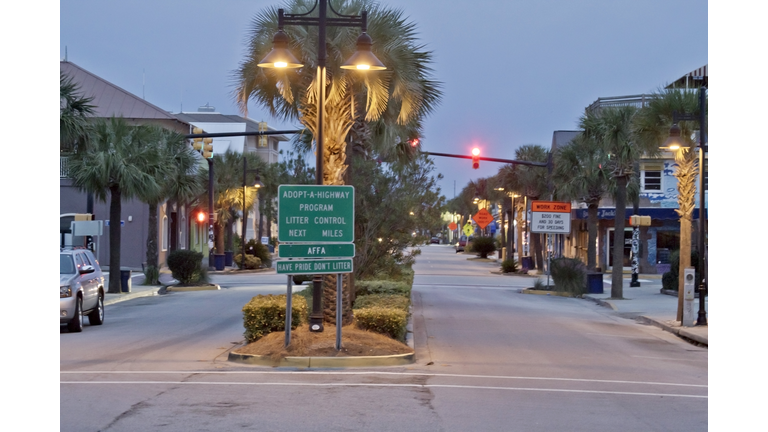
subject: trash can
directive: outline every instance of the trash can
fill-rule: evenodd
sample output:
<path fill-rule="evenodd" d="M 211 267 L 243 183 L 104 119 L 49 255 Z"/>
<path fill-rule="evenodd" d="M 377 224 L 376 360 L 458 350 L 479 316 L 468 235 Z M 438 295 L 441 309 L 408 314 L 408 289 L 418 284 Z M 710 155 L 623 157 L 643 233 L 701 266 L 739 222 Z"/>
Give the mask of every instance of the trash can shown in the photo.
<path fill-rule="evenodd" d="M 131 292 L 131 269 L 124 267 L 120 269 L 121 281 L 121 292 L 126 293 Z"/>
<path fill-rule="evenodd" d="M 214 264 L 215 270 L 219 271 L 224 270 L 225 266 L 225 255 L 223 254 L 214 254 Z"/>
<path fill-rule="evenodd" d="M 587 294 L 604 294 L 603 279 L 603 273 L 587 273 Z"/>
<path fill-rule="evenodd" d="M 232 267 L 233 265 L 233 258 L 234 252 L 232 251 L 225 251 L 225 266 Z"/>
<path fill-rule="evenodd" d="M 534 268 L 533 261 L 533 257 L 527 256 L 529 257 L 523 257 L 522 259 L 521 266 L 526 269 L 531 270 Z"/>

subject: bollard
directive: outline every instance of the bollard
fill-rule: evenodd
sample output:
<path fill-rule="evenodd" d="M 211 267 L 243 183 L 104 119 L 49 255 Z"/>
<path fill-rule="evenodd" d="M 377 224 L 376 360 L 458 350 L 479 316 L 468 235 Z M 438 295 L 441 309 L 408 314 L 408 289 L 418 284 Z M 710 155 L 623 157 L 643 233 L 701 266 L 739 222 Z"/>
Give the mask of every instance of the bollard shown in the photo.
<path fill-rule="evenodd" d="M 689 327 L 694 325 L 694 309 L 693 305 L 694 301 L 695 271 L 694 267 L 687 267 L 684 271 L 684 292 L 683 315 L 682 326 Z"/>

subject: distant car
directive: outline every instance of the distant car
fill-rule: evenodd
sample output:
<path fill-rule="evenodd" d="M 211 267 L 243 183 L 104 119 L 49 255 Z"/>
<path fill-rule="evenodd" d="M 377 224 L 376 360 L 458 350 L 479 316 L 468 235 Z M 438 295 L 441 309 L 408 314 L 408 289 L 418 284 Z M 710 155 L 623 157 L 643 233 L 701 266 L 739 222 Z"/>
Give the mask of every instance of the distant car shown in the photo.
<path fill-rule="evenodd" d="M 439 244 L 440 242 L 440 238 L 438 237 L 432 237 L 430 243 L 433 244 Z"/>
<path fill-rule="evenodd" d="M 70 332 L 81 332 L 83 328 L 83 316 L 87 314 L 90 325 L 102 325 L 104 320 L 104 276 L 98 262 L 90 250 L 86 249 L 61 249 L 60 254 L 60 324 L 66 324 Z"/>
<path fill-rule="evenodd" d="M 461 235 L 456 245 L 456 253 L 461 252 L 463 252 L 466 246 L 467 240 L 467 236 Z"/>

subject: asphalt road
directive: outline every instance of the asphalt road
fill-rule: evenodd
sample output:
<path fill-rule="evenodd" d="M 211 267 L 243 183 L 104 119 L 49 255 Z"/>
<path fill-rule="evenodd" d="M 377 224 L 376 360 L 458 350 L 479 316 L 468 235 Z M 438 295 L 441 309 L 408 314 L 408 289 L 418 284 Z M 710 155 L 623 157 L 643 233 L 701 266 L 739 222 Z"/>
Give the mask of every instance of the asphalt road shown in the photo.
<path fill-rule="evenodd" d="M 266 368 L 227 362 L 227 351 L 242 340 L 241 306 L 256 294 L 285 293 L 286 276 L 259 274 L 215 277 L 221 291 L 182 292 L 121 302 L 108 308 L 103 327 L 86 327 L 82 334 L 60 334 L 60 423 L 62 431 L 125 431 L 148 430 L 185 431 L 251 430 L 276 431 L 411 431 L 524 431 L 707 430 L 708 381 L 707 349 L 693 346 L 655 327 L 642 325 L 586 300 L 520 294 L 518 289 L 531 286 L 534 279 L 490 274 L 495 264 L 467 260 L 468 255 L 454 253 L 447 245 L 424 246 L 415 267 L 413 322 L 417 362 L 407 367 L 301 370 Z"/>

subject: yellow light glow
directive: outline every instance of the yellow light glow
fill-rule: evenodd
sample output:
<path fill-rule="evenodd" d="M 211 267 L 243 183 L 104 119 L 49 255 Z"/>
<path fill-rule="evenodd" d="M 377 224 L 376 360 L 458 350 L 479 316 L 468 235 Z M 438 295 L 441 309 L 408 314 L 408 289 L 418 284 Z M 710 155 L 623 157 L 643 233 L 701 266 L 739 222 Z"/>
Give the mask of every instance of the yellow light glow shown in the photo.
<path fill-rule="evenodd" d="M 678 145 L 671 145 L 669 148 L 669 150 L 679 150 L 680 148 L 680 146 Z"/>
<path fill-rule="evenodd" d="M 358 70 L 368 70 L 370 69 L 370 65 L 366 64 L 358 64 L 357 67 Z"/>
<path fill-rule="evenodd" d="M 275 62 L 274 65 L 275 68 L 283 68 L 287 67 L 287 62 Z"/>

